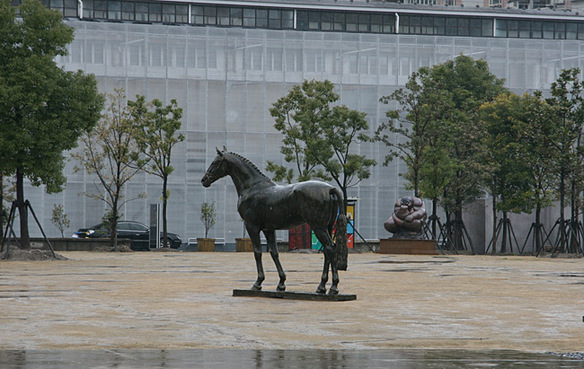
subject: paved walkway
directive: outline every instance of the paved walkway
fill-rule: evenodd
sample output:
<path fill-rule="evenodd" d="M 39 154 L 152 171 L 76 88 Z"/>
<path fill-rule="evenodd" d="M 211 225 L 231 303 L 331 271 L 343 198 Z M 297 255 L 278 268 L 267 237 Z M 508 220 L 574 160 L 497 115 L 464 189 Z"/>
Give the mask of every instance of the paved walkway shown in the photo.
<path fill-rule="evenodd" d="M 282 349 L 291 350 L 322 349 L 346 350 L 363 349 L 412 349 L 519 350 L 529 352 L 584 352 L 584 260 L 523 257 L 382 255 L 369 253 L 349 255 L 349 270 L 341 273 L 340 292 L 357 295 L 357 301 L 338 302 L 300 301 L 232 296 L 232 290 L 250 288 L 255 279 L 255 265 L 252 253 L 129 253 L 125 254 L 71 252 L 63 254 L 69 261 L 0 262 L 0 347 L 4 350 L 66 350 L 225 349 L 256 350 Z M 288 275 L 287 290 L 313 292 L 318 284 L 322 263 L 322 254 L 283 253 L 280 258 Z M 266 272 L 265 290 L 275 289 L 278 277 L 268 253 L 263 255 Z"/>

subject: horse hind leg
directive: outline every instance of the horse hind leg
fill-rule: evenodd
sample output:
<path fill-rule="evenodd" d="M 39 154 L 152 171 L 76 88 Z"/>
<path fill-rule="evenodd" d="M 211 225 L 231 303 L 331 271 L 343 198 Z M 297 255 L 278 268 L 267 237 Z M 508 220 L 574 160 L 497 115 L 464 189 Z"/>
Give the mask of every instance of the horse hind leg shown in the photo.
<path fill-rule="evenodd" d="M 259 231 L 252 227 L 246 224 L 246 228 L 251 239 L 253 245 L 254 253 L 254 257 L 256 262 L 257 274 L 257 280 L 253 285 L 251 289 L 259 292 L 262 288 L 262 283 L 265 278 L 262 261 L 262 250 L 260 236 Z"/>
<path fill-rule="evenodd" d="M 326 284 L 328 281 L 328 276 L 329 266 L 330 266 L 332 277 L 332 284 L 328 293 L 332 295 L 339 293 L 338 286 L 339 280 L 338 271 L 336 266 L 334 257 L 333 240 L 326 228 L 313 228 L 315 235 L 323 246 L 324 252 L 324 261 L 323 272 L 321 277 L 321 281 L 316 292 L 322 294 L 326 293 Z"/>
<path fill-rule="evenodd" d="M 285 283 L 286 279 L 286 275 L 281 264 L 279 259 L 279 255 L 276 242 L 275 231 L 264 231 L 264 235 L 266 236 L 267 243 L 269 251 L 277 269 L 279 277 L 279 282 L 277 287 L 277 291 L 285 291 L 286 288 Z"/>

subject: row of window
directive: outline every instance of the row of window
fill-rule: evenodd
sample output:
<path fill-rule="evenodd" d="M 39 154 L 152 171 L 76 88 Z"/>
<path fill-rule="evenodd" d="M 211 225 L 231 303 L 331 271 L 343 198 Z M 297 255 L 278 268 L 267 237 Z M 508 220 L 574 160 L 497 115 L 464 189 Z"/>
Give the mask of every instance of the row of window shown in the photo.
<path fill-rule="evenodd" d="M 83 19 L 179 24 L 191 24 L 199 26 L 214 26 L 304 30 L 313 31 L 328 31 L 370 33 L 439 35 L 454 36 L 519 38 L 551 39 L 584 39 L 584 22 L 566 21 L 551 21 L 432 15 L 410 15 L 391 13 L 377 13 L 283 9 L 230 6 L 214 6 L 160 2 L 105 0 L 83 0 Z M 78 17 L 79 5 L 77 0 L 42 0 L 43 4 L 51 8 L 62 10 L 65 17 Z M 12 0 L 13 5 L 17 5 L 22 0 Z"/>

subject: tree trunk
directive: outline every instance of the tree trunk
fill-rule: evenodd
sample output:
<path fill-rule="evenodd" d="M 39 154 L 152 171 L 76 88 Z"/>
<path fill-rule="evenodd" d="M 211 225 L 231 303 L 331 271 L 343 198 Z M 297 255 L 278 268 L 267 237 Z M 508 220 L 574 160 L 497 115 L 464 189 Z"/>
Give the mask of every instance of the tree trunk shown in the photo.
<path fill-rule="evenodd" d="M 438 241 L 437 226 L 437 206 L 438 200 L 435 196 L 432 200 L 432 234 L 434 239 Z"/>
<path fill-rule="evenodd" d="M 493 196 L 493 200 L 492 207 L 493 215 L 492 236 L 492 245 L 491 254 L 494 255 L 497 253 L 497 236 L 496 232 L 497 226 L 497 200 L 496 196 Z"/>
<path fill-rule="evenodd" d="M 509 237 L 508 232 L 509 231 L 508 227 L 508 223 L 507 212 L 503 212 L 502 227 L 502 233 L 501 254 L 505 254 L 507 251 L 507 238 Z"/>
<path fill-rule="evenodd" d="M 3 240 L 4 230 L 4 224 L 5 216 L 3 203 L 4 199 L 3 175 L 0 171 L 0 244 Z"/>
<path fill-rule="evenodd" d="M 17 169 L 16 173 L 17 185 L 17 205 L 19 212 L 20 225 L 21 237 L 21 243 L 20 245 L 21 249 L 27 250 L 30 249 L 30 239 L 28 225 L 28 210 L 24 198 L 24 178 L 22 173 L 20 169 Z"/>
<path fill-rule="evenodd" d="M 167 247 L 169 246 L 167 236 L 167 202 L 168 198 L 167 193 L 167 183 L 168 179 L 167 176 L 164 176 L 163 179 L 162 202 L 163 201 L 162 211 L 163 229 L 163 243 L 162 247 Z M 159 235 L 155 235 L 156 238 Z"/>
<path fill-rule="evenodd" d="M 535 216 L 535 222 L 534 226 L 535 236 L 535 249 L 536 255 L 540 253 L 542 249 L 542 244 L 543 240 L 541 238 L 542 225 L 541 222 L 541 207 L 539 203 L 538 203 L 536 207 Z"/>
<path fill-rule="evenodd" d="M 111 212 L 111 216 L 109 220 L 110 222 L 110 245 L 113 247 L 114 251 L 118 251 L 117 225 L 118 219 L 119 218 L 118 213 L 118 209 L 119 189 L 117 189 L 114 197 Z"/>

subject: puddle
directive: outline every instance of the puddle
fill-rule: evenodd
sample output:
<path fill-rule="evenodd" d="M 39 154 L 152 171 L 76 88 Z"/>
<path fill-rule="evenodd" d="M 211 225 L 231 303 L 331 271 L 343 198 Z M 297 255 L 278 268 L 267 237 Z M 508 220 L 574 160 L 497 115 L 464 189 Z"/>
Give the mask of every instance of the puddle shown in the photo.
<path fill-rule="evenodd" d="M 0 350 L 0 367 L 4 369 L 31 369 L 114 368 L 118 369 L 131 368 L 267 368 L 316 368 L 354 368 L 358 369 L 393 368 L 432 369 L 473 368 L 561 368 L 565 369 L 584 368 L 584 361 L 550 354 L 542 354 L 511 351 L 421 350 L 240 350 L 212 349 L 210 350 L 32 350 Z"/>

